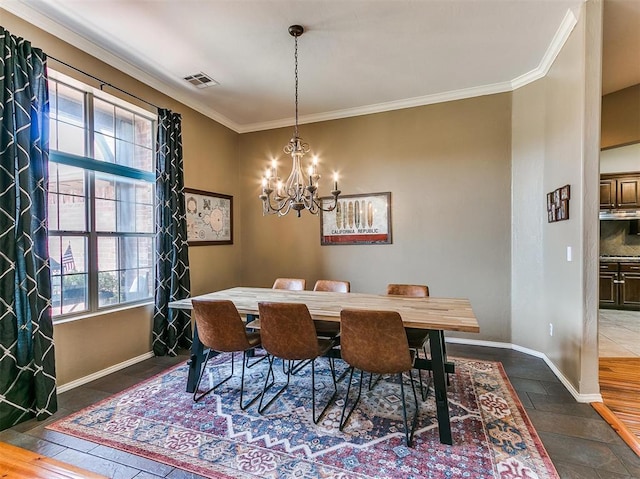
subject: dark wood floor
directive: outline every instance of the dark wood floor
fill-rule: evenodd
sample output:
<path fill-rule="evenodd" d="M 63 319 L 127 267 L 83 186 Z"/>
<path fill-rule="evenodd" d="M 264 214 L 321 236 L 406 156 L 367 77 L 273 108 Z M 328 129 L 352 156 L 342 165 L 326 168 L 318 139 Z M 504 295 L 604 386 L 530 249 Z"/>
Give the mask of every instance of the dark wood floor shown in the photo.
<path fill-rule="evenodd" d="M 565 479 L 601 479 L 640 478 L 640 459 L 590 405 L 577 403 L 542 360 L 525 354 L 510 350 L 448 344 L 448 355 L 501 361 L 561 477 Z M 113 478 L 156 479 L 162 477 L 172 479 L 197 478 L 198 476 L 147 459 L 44 429 L 46 424 L 105 398 L 165 369 L 178 362 L 186 360 L 186 356 L 175 358 L 153 358 L 60 395 L 59 399 L 60 411 L 43 423 L 31 420 L 0 433 L 0 440 Z"/>

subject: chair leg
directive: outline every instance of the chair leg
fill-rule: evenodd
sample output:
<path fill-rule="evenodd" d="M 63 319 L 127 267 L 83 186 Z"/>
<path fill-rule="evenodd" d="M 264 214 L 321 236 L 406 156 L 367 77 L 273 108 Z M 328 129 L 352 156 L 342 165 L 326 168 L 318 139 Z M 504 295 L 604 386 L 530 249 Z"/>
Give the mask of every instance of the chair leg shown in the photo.
<path fill-rule="evenodd" d="M 354 403 L 345 419 L 345 413 L 348 402 L 349 396 L 352 380 L 354 368 L 351 366 L 350 371 L 349 382 L 341 417 L 339 428 L 340 432 L 344 429 L 345 425 L 358 403 L 360 399 L 362 390 L 363 374 L 362 369 L 360 372 L 359 388 L 358 395 Z"/>
<path fill-rule="evenodd" d="M 197 402 L 204 397 L 221 385 L 229 380 L 233 377 L 234 371 L 234 353 L 232 353 L 231 371 L 230 375 L 225 378 L 216 384 L 208 390 L 202 394 L 198 395 L 198 389 L 201 381 L 206 371 L 206 367 L 209 360 L 212 356 L 213 350 L 209 350 L 209 351 L 203 365 L 197 382 L 194 390 L 193 399 L 194 402 Z"/>
<path fill-rule="evenodd" d="M 267 390 L 272 387 L 275 382 L 275 376 L 273 372 L 273 362 L 275 358 L 271 355 L 269 355 L 269 370 L 265 379 L 263 390 L 261 394 L 258 408 L 258 412 L 261 414 L 273 403 L 275 399 L 281 395 L 287 388 L 289 384 L 290 380 L 291 370 L 291 365 L 287 369 L 287 380 L 286 384 L 280 388 L 276 394 L 263 406 L 263 401 Z M 273 380 L 271 384 L 267 385 L 270 373 L 273 377 Z M 283 369 L 284 371 L 284 364 Z"/>
<path fill-rule="evenodd" d="M 403 376 L 402 373 L 399 373 L 399 377 L 401 390 L 401 394 L 403 410 L 403 418 L 405 430 L 405 436 L 407 447 L 412 447 L 413 437 L 417 420 L 418 408 L 417 395 L 413 379 L 412 371 L 409 369 L 409 375 L 416 407 L 410 430 L 408 426 L 406 405 L 406 401 L 405 397 Z"/>
<path fill-rule="evenodd" d="M 244 387 L 245 367 L 249 368 L 259 362 L 267 356 L 255 362 L 250 366 L 245 364 L 248 363 L 248 356 L 247 351 L 243 351 L 243 363 L 241 376 L 240 397 L 240 406 L 241 410 L 245 410 L 257 400 L 262 396 L 262 392 L 259 393 L 245 404 L 243 402 Z M 267 377 L 268 381 L 269 374 L 268 372 Z M 271 385 L 274 383 L 272 381 Z"/>
<path fill-rule="evenodd" d="M 379 374 L 376 379 L 376 380 L 372 382 L 373 374 L 374 373 L 370 373 L 368 389 L 369 389 L 370 392 L 377 384 L 381 378 L 383 374 Z"/>
<path fill-rule="evenodd" d="M 330 367 L 332 374 L 334 388 L 334 392 L 323 409 L 320 414 L 316 418 L 315 411 L 315 359 L 311 360 L 312 374 L 312 417 L 315 424 L 317 424 L 323 416 L 329 407 L 333 402 L 337 394 L 337 385 L 335 375 L 332 364 L 330 358 Z"/>

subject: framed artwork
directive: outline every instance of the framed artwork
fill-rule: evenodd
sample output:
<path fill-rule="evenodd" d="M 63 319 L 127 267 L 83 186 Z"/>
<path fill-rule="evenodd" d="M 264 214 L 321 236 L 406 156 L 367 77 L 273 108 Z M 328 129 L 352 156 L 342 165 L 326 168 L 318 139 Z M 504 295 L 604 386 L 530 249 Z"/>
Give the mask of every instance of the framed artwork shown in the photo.
<path fill-rule="evenodd" d="M 391 192 L 353 195 L 340 195 L 335 209 L 329 212 L 321 211 L 320 216 L 320 223 L 321 245 L 387 244 L 392 244 L 391 227 Z M 323 209 L 333 205 L 333 197 L 321 197 Z"/>
<path fill-rule="evenodd" d="M 570 185 L 566 185 L 547 194 L 547 207 L 548 223 L 570 219 L 569 218 Z"/>
<path fill-rule="evenodd" d="M 233 244 L 233 196 L 192 189 L 184 187 L 187 225 L 187 238 L 189 246 Z"/>

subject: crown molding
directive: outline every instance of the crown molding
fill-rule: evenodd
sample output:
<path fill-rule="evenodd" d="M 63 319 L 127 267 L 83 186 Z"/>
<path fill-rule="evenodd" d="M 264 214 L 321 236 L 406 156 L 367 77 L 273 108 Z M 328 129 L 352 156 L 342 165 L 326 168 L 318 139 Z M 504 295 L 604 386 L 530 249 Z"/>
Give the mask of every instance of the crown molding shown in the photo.
<path fill-rule="evenodd" d="M 88 39 L 58 24 L 55 20 L 31 7 L 25 0 L 0 0 L 0 6 L 8 11 L 119 70 L 232 130 L 240 134 L 292 126 L 295 118 L 289 118 L 241 125 L 231 120 L 213 109 L 196 102 L 171 85 L 157 79 L 147 72 L 99 46 Z M 303 116 L 299 117 L 299 124 L 305 124 L 379 113 L 500 93 L 513 91 L 545 76 L 573 30 L 578 20 L 572 9 L 568 9 L 539 65 L 534 69 L 509 81 L 400 100 Z"/>
<path fill-rule="evenodd" d="M 568 39 L 576 24 L 578 19 L 572 10 L 568 9 L 546 52 L 537 68 L 516 78 L 511 81 L 511 89 L 515 90 L 530 83 L 546 76 L 553 63 Z"/>
<path fill-rule="evenodd" d="M 499 83 L 440 93 L 418 97 L 369 105 L 362 107 L 338 110 L 323 113 L 299 116 L 299 124 L 311 123 L 379 113 L 434 104 L 511 91 L 511 82 Z M 294 124 L 293 118 L 242 125 L 239 133 L 243 133 L 266 130 L 290 126 Z"/>

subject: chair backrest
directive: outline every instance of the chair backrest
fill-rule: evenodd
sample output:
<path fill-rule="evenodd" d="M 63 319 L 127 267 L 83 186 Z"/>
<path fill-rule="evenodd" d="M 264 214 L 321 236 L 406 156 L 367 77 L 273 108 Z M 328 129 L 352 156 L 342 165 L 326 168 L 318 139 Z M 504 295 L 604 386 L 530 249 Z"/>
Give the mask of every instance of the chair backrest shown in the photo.
<path fill-rule="evenodd" d="M 272 289 L 279 289 L 297 291 L 301 291 L 305 290 L 306 284 L 306 280 L 298 278 L 277 278 L 274 282 Z"/>
<path fill-rule="evenodd" d="M 429 297 L 429 290 L 428 286 L 424 285 L 402 284 L 388 284 L 387 289 L 387 295 L 396 295 L 414 297 Z"/>
<path fill-rule="evenodd" d="M 350 281 L 326 280 L 321 280 L 317 280 L 314 286 L 313 291 L 318 291 L 339 292 L 346 293 L 350 292 Z"/>
<path fill-rule="evenodd" d="M 412 355 L 409 349 L 407 338 L 400 314 L 394 311 L 384 311 L 345 309 L 341 312 L 341 331 L 340 335 L 341 353 L 342 359 L 355 368 L 379 374 L 392 374 L 410 370 L 413 364 Z"/>
<path fill-rule="evenodd" d="M 259 302 L 260 328 L 262 347 L 271 354 L 277 357 L 289 360 L 312 359 L 319 355 L 318 341 L 313 320 L 306 305 L 301 303 L 291 303 Z"/>
<path fill-rule="evenodd" d="M 197 326 L 198 336 L 205 347 L 221 352 L 243 351 L 250 348 L 246 333 L 246 328 L 233 302 L 226 300 L 197 300 L 192 300 L 195 322 Z"/>

